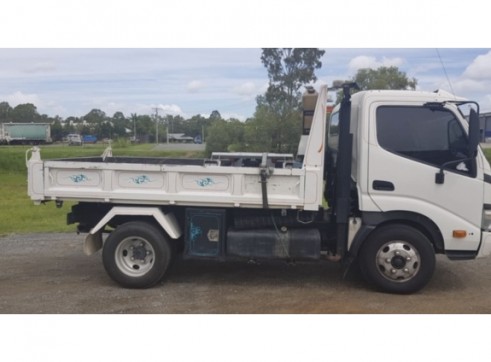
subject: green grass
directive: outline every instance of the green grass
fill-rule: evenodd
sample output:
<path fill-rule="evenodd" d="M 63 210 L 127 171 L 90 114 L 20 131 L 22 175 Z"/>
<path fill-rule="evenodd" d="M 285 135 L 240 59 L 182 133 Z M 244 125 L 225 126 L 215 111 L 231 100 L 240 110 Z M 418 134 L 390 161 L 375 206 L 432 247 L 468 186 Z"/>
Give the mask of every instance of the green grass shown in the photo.
<path fill-rule="evenodd" d="M 491 163 L 491 149 L 487 148 L 485 149 L 483 149 L 484 154 L 486 158 L 487 158 L 490 163 Z"/>
<path fill-rule="evenodd" d="M 0 236 L 13 233 L 48 232 L 63 232 L 76 230 L 76 225 L 66 225 L 66 215 L 70 210 L 72 202 L 65 202 L 62 208 L 57 208 L 54 202 L 49 202 L 43 205 L 34 205 L 27 194 L 27 170 L 25 164 L 25 153 L 31 147 L 25 146 L 1 146 L 0 151 Z M 43 160 L 74 157 L 100 156 L 106 147 L 105 145 L 86 145 L 82 147 L 53 145 L 41 147 L 41 155 Z M 154 145 L 148 144 L 133 145 L 121 144 L 119 148 L 117 143 L 112 149 L 115 156 L 184 157 L 204 157 L 198 153 L 166 152 L 153 150 Z"/>
<path fill-rule="evenodd" d="M 31 201 L 27 195 L 27 181 L 25 176 L 20 173 L 9 173 L 1 175 L 0 190 L 2 195 L 2 199 L 0 215 L 0 236 L 11 233 L 48 232 L 52 232 L 75 231 L 75 225 L 66 225 L 66 214 L 70 209 L 70 204 L 66 203 L 62 208 L 56 208 L 54 203 L 49 203 L 37 206 Z"/>

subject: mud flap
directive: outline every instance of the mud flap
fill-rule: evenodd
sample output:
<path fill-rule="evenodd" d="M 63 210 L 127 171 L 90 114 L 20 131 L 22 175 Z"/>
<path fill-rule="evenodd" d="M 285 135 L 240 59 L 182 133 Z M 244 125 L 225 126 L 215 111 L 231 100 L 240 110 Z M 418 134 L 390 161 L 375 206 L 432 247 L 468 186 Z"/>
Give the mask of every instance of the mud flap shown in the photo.
<path fill-rule="evenodd" d="M 84 253 L 88 256 L 92 255 L 93 254 L 102 248 L 103 243 L 102 236 L 102 229 L 93 234 L 88 234 L 85 240 L 84 247 L 83 246 Z"/>

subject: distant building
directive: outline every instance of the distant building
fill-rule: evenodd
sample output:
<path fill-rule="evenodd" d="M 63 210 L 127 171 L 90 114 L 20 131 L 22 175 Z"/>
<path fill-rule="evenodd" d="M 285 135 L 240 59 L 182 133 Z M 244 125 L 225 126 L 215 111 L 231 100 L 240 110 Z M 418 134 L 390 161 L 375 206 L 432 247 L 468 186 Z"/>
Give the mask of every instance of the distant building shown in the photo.
<path fill-rule="evenodd" d="M 185 136 L 185 134 L 183 133 L 169 133 L 168 136 L 168 141 L 172 143 L 194 143 L 194 139 L 193 137 Z"/>
<path fill-rule="evenodd" d="M 483 112 L 485 113 L 480 113 L 480 126 L 482 134 L 482 141 L 485 142 L 491 142 L 491 112 Z"/>

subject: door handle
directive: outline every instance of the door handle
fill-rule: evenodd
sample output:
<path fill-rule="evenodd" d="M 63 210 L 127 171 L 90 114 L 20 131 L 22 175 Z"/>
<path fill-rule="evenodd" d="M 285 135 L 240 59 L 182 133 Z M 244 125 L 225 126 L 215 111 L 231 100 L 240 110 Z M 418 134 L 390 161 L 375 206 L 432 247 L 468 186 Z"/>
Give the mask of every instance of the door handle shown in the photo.
<path fill-rule="evenodd" d="M 393 183 L 388 181 L 378 180 L 374 180 L 372 184 L 372 188 L 375 190 L 384 191 L 394 191 L 395 189 L 395 187 Z"/>

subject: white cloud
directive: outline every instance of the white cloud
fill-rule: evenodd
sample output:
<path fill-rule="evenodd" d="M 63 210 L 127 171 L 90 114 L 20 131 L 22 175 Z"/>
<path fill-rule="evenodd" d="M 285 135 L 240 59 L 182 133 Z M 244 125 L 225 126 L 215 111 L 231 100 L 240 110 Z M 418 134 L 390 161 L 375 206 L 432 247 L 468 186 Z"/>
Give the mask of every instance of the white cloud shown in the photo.
<path fill-rule="evenodd" d="M 485 82 L 479 81 L 472 79 L 466 78 L 462 78 L 452 83 L 452 87 L 457 94 L 463 94 L 463 95 L 477 92 L 481 93 L 485 93 L 490 89 L 488 84 Z"/>
<path fill-rule="evenodd" d="M 36 107 L 39 114 L 46 114 L 49 116 L 56 116 L 54 115 L 66 116 L 67 110 L 65 107 L 52 100 L 47 101 L 43 98 L 42 98 L 37 94 L 30 94 L 24 93 L 20 91 L 17 91 L 11 94 L 3 95 L 0 94 L 0 101 L 6 101 L 13 108 L 20 104 L 32 103 Z"/>
<path fill-rule="evenodd" d="M 463 77 L 465 77 L 476 80 L 491 80 L 491 50 L 486 54 L 477 56 L 471 64 L 467 67 L 463 73 Z"/>
<path fill-rule="evenodd" d="M 115 114 L 117 112 L 123 112 L 124 115 L 124 106 L 122 103 L 110 102 L 105 105 L 99 108 L 102 110 L 107 114 L 105 115 L 111 116 Z"/>
<path fill-rule="evenodd" d="M 234 92 L 239 95 L 242 96 L 246 97 L 255 96 L 258 94 L 258 90 L 255 84 L 251 81 L 246 81 L 248 82 L 243 83 L 238 86 L 234 87 Z"/>
<path fill-rule="evenodd" d="M 399 67 L 404 63 L 403 59 L 398 57 L 392 58 L 382 57 L 380 60 L 373 56 L 368 56 L 362 55 L 354 58 L 349 62 L 348 67 L 351 71 L 356 71 L 360 69 L 370 68 L 372 69 L 376 69 L 382 66 L 388 67 L 393 66 Z"/>
<path fill-rule="evenodd" d="M 159 114 L 164 115 L 172 115 L 174 116 L 179 115 L 184 116 L 184 112 L 182 110 L 179 106 L 174 104 L 168 105 L 163 105 L 161 104 L 156 107 L 159 108 Z"/>
<path fill-rule="evenodd" d="M 481 98 L 479 103 L 480 105 L 481 112 L 487 112 L 491 111 L 491 94 L 488 94 Z"/>
<path fill-rule="evenodd" d="M 221 114 L 221 115 L 223 119 L 230 119 L 232 118 L 237 119 L 241 121 L 245 121 L 248 117 L 244 116 L 244 115 L 232 112 L 233 113 L 228 112 Z"/>
<path fill-rule="evenodd" d="M 38 112 L 42 114 L 42 113 L 46 113 L 47 115 L 52 116 L 56 115 L 61 116 L 65 115 L 67 113 L 67 109 L 63 106 L 51 101 L 47 103 L 43 110 L 38 109 Z"/>
<path fill-rule="evenodd" d="M 158 108 L 158 113 L 160 116 L 171 115 L 175 116 L 179 115 L 185 118 L 189 117 L 182 109 L 181 107 L 175 104 L 147 104 L 140 103 L 132 105 L 130 104 L 126 106 L 127 111 L 125 112 L 122 108 L 120 109 L 127 117 L 132 113 L 136 113 L 140 115 L 148 115 L 152 116 L 155 115 L 155 108 Z"/>
<path fill-rule="evenodd" d="M 476 100 L 480 103 L 481 111 L 489 111 L 491 108 L 491 50 L 485 54 L 477 55 L 462 72 L 460 76 L 456 80 L 452 81 L 452 87 L 456 95 L 461 95 L 467 98 Z M 442 79 L 441 85 L 444 85 L 440 88 L 449 88 Z"/>
<path fill-rule="evenodd" d="M 32 103 L 33 104 L 37 107 L 41 106 L 43 102 L 41 101 L 40 97 L 36 94 L 25 94 L 20 91 L 17 91 L 11 94 L 1 96 L 1 99 L 7 102 L 8 102 L 11 107 L 14 107 L 20 104 Z"/>
<path fill-rule="evenodd" d="M 205 83 L 201 81 L 195 80 L 193 80 L 187 84 L 187 91 L 191 93 L 195 93 L 204 88 L 205 87 Z"/>

